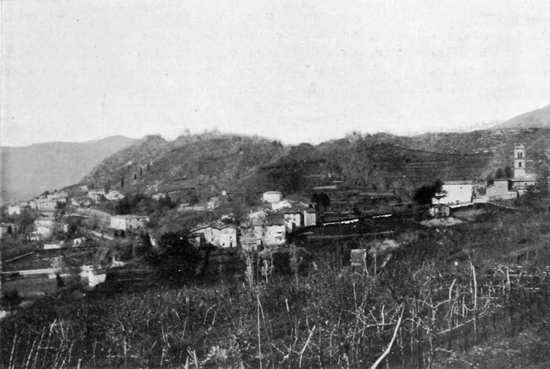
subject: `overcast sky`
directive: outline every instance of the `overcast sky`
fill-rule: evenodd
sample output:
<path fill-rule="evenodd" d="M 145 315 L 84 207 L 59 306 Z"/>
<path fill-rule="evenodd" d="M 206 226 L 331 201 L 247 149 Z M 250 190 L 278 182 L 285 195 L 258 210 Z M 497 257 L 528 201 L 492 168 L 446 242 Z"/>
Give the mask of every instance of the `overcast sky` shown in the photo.
<path fill-rule="evenodd" d="M 81 141 L 118 134 L 136 137 L 157 132 L 170 139 L 186 131 L 197 132 L 216 128 L 222 131 L 265 135 L 291 143 L 304 141 L 315 142 L 342 136 L 352 131 L 405 133 L 456 129 L 482 122 L 501 120 L 550 104 L 550 1 L 382 0 L 378 1 L 174 0 L 107 0 L 2 0 L 1 145 L 22 145 L 46 141 Z"/>

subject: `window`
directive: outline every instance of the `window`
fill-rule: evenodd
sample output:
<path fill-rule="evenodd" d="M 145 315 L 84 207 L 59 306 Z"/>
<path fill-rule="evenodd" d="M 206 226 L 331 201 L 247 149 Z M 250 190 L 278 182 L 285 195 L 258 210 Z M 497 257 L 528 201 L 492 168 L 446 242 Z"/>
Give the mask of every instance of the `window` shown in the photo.
<path fill-rule="evenodd" d="M 522 162 L 518 162 L 518 167 L 522 168 L 520 167 L 522 167 Z"/>

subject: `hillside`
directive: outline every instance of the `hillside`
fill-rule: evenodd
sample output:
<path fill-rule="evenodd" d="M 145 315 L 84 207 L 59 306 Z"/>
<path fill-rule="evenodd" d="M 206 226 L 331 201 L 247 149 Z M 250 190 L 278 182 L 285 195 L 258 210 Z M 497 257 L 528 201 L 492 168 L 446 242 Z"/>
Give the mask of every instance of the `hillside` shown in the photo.
<path fill-rule="evenodd" d="M 504 129 L 516 129 L 539 128 L 550 128 L 550 105 L 549 105 L 542 108 L 516 116 L 496 126 L 495 128 Z"/>
<path fill-rule="evenodd" d="M 393 192 L 407 200 L 415 189 L 438 179 L 483 179 L 495 173 L 496 169 L 513 165 L 512 151 L 515 143 L 524 143 L 528 152 L 528 170 L 538 171 L 547 166 L 550 160 L 550 129 L 526 129 L 522 130 L 488 130 L 460 133 L 433 133 L 414 136 L 396 136 L 387 134 L 365 135 L 354 135 L 316 145 L 306 144 L 287 146 L 263 138 L 214 133 L 182 136 L 173 141 L 167 141 L 158 136 L 148 136 L 106 159 L 81 181 L 98 188 L 107 185 L 127 192 L 190 191 L 202 200 L 226 190 L 248 201 L 257 198 L 260 192 L 275 189 L 283 191 L 287 195 L 297 193 L 310 194 L 315 186 L 331 184 L 337 181 L 347 187 L 359 187 L 369 191 Z"/>
<path fill-rule="evenodd" d="M 513 166 L 513 145 L 522 142 L 526 147 L 528 160 L 527 164 L 528 170 L 537 171 L 550 163 L 550 129 L 536 128 L 528 129 L 500 129 L 486 130 L 462 133 L 431 133 L 410 137 L 385 137 L 384 140 L 407 148 L 434 152 L 490 155 L 487 169 L 509 166 Z"/>
<path fill-rule="evenodd" d="M 286 193 L 311 192 L 314 186 L 331 184 L 337 181 L 348 187 L 356 187 L 375 192 L 394 192 L 404 199 L 408 199 L 415 189 L 422 185 L 431 183 L 437 179 L 457 179 L 482 177 L 487 174 L 492 155 L 484 153 L 429 152 L 398 145 L 394 142 L 397 138 L 380 141 L 376 136 L 367 136 L 332 141 L 313 146 L 304 144 L 290 149 L 286 155 L 276 162 L 262 167 L 251 176 L 244 179 L 241 188 L 251 191 L 263 191 L 273 187 Z"/>
<path fill-rule="evenodd" d="M 133 145 L 107 158 L 80 182 L 99 188 L 108 185 L 124 192 L 143 191 L 150 193 L 180 189 L 192 189 L 202 198 L 216 194 L 223 190 L 233 190 L 239 179 L 251 173 L 258 167 L 277 159 L 283 155 L 285 148 L 278 142 L 261 138 L 211 133 L 199 135 L 182 136 L 173 141 L 166 141 L 158 136 L 147 136 Z"/>
<path fill-rule="evenodd" d="M 66 142 L 55 142 L 36 144 L 24 147 L 0 147 L 1 166 L 0 195 L 0 203 L 29 198 L 44 191 L 62 187 L 76 182 L 105 158 L 132 144 L 136 140 L 120 136 L 114 136 L 99 140 L 80 143 Z"/>

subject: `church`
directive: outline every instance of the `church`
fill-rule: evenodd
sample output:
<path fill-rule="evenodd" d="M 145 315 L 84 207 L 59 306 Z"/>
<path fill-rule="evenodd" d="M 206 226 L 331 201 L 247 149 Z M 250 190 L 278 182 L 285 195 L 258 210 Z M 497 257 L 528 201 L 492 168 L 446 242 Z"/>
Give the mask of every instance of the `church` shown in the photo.
<path fill-rule="evenodd" d="M 514 165 L 513 178 L 509 179 L 510 190 L 516 191 L 520 194 L 524 193 L 528 188 L 536 185 L 537 179 L 536 175 L 531 173 L 527 173 L 526 166 L 526 157 L 525 146 L 522 144 L 516 144 L 514 147 Z"/>

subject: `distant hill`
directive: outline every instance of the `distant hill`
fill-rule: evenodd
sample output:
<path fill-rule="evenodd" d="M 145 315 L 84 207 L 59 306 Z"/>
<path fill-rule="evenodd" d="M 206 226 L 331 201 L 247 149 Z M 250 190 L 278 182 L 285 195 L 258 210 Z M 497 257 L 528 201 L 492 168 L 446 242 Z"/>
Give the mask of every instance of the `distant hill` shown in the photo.
<path fill-rule="evenodd" d="M 126 192 L 146 192 L 167 191 L 181 189 L 192 189 L 201 198 L 220 193 L 223 190 L 233 190 L 241 178 L 245 177 L 259 168 L 281 157 L 287 149 L 279 142 L 257 137 L 240 136 L 227 134 L 207 133 L 208 134 L 181 136 L 173 141 L 167 141 L 158 136 L 147 136 L 123 150 L 107 158 L 82 179 L 81 183 L 100 188 L 106 186 Z"/>
<path fill-rule="evenodd" d="M 315 145 L 307 144 L 288 146 L 264 138 L 215 133 L 182 136 L 173 141 L 167 141 L 158 136 L 148 136 L 107 158 L 97 166 L 80 182 L 97 187 L 107 186 L 127 192 L 153 192 L 189 191 L 203 200 L 224 190 L 248 202 L 258 199 L 260 191 L 281 190 L 287 195 L 298 194 L 309 196 L 315 187 L 337 183 L 341 186 L 358 188 L 374 192 L 392 192 L 407 201 L 416 188 L 436 180 L 477 179 L 482 180 L 494 175 L 497 169 L 513 165 L 513 148 L 516 143 L 525 143 L 528 158 L 527 167 L 529 171 L 539 172 L 550 164 L 550 129 L 531 128 L 527 129 L 497 129 L 468 132 L 432 133 L 414 136 L 397 136 L 389 134 L 361 135 L 357 134 Z"/>
<path fill-rule="evenodd" d="M 244 179 L 239 187 L 250 192 L 272 188 L 280 190 L 287 194 L 298 193 L 310 194 L 316 186 L 336 184 L 351 188 L 359 188 L 371 192 L 393 192 L 404 200 L 408 200 L 416 188 L 433 182 L 437 179 L 453 179 L 482 178 L 488 174 L 493 156 L 489 153 L 447 151 L 443 152 L 430 151 L 416 147 L 412 138 L 387 135 L 367 135 L 329 141 L 316 146 L 304 144 L 290 148 L 285 156 L 273 163 L 261 167 L 249 177 Z"/>
<path fill-rule="evenodd" d="M 133 144 L 136 140 L 121 136 L 113 136 L 104 139 L 79 143 L 67 142 L 54 142 L 35 144 L 23 147 L 0 147 L 0 202 L 4 203 L 10 201 L 26 199 L 44 191 L 63 187 L 74 183 L 78 181 L 104 159 L 118 151 Z"/>
<path fill-rule="evenodd" d="M 367 191 L 394 192 L 404 199 L 409 199 L 414 189 L 439 179 L 481 179 L 493 174 L 497 167 L 511 166 L 513 143 L 524 142 L 527 146 L 529 155 L 535 159 L 535 152 L 544 151 L 544 145 L 550 142 L 550 130 L 541 133 L 528 131 L 516 133 L 496 131 L 482 131 L 463 133 L 428 134 L 410 137 L 385 134 L 369 135 L 353 135 L 342 139 L 329 141 L 317 145 L 303 144 L 292 146 L 285 146 L 278 142 L 257 137 L 217 134 L 183 136 L 173 141 L 167 141 L 158 136 L 149 136 L 106 159 L 81 181 L 96 187 L 108 186 L 128 192 L 149 192 L 191 189 L 202 199 L 226 190 L 247 200 L 257 198 L 260 192 L 273 189 L 280 190 L 288 195 L 298 193 L 309 195 L 315 186 L 339 183 L 344 186 L 362 188 Z"/>
<path fill-rule="evenodd" d="M 549 105 L 542 108 L 529 112 L 519 115 L 508 120 L 494 127 L 500 129 L 517 129 L 540 128 L 550 128 L 550 105 Z"/>

